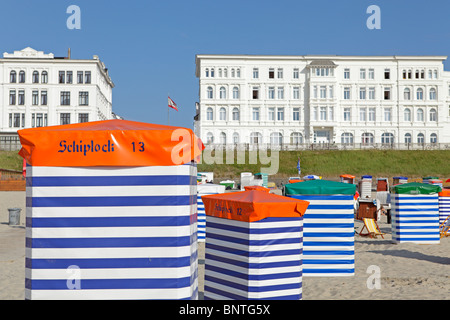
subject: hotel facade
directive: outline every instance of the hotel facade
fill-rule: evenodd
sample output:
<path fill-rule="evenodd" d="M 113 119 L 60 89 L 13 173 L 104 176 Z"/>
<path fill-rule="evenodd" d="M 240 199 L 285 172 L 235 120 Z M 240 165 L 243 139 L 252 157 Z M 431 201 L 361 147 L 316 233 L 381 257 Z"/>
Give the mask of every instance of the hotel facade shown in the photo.
<path fill-rule="evenodd" d="M 56 57 L 51 53 L 47 54 L 28 47 L 22 50 L 11 53 L 4 53 L 0 63 L 0 150 L 16 150 L 20 148 L 20 144 L 17 131 L 21 129 L 111 119 L 115 117 L 112 111 L 112 90 L 114 85 L 103 62 L 96 55 L 91 59 L 71 59 L 69 50 L 67 57 Z"/>
<path fill-rule="evenodd" d="M 443 62 L 447 56 L 269 56 L 247 55 L 196 55 L 196 76 L 199 80 L 199 101 L 196 105 L 194 124 L 195 131 L 206 145 L 215 146 L 219 145 L 269 148 L 299 149 L 320 147 L 346 149 L 381 147 L 403 149 L 450 148 L 450 72 L 444 70 Z"/>

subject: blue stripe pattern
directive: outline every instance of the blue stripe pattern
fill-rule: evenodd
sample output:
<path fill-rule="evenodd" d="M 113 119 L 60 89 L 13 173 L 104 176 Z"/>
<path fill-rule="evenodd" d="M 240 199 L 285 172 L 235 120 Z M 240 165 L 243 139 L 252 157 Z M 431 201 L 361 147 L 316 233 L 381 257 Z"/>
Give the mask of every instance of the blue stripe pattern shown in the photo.
<path fill-rule="evenodd" d="M 439 224 L 441 225 L 450 214 L 450 196 L 439 196 Z"/>
<path fill-rule="evenodd" d="M 303 243 L 303 274 L 305 277 L 312 276 L 353 276 L 355 272 L 354 261 L 354 207 L 353 203 L 354 199 L 352 195 L 290 195 L 290 197 L 311 202 L 303 217 L 304 226 Z"/>
<path fill-rule="evenodd" d="M 207 216 L 206 221 L 207 236 L 205 246 L 205 277 L 204 296 L 205 300 L 240 300 L 269 299 L 298 300 L 302 299 L 302 241 L 303 235 L 302 218 L 266 218 L 259 221 L 250 223 Z"/>
<path fill-rule="evenodd" d="M 410 195 L 396 194 L 391 198 L 393 199 L 391 212 L 392 216 L 391 224 L 392 234 L 392 239 L 394 243 L 400 243 L 409 242 L 425 244 L 435 244 L 440 242 L 439 229 L 439 203 L 438 194 L 424 195 Z"/>
<path fill-rule="evenodd" d="M 212 184 L 207 183 L 207 184 L 198 185 L 197 204 L 198 226 L 197 230 L 197 234 L 198 242 L 205 242 L 206 234 L 206 214 L 204 205 L 203 200 L 200 198 L 205 195 L 211 195 L 225 192 L 225 186 L 218 185 Z"/>
<path fill-rule="evenodd" d="M 95 176 L 95 168 L 76 168 L 79 175 L 75 176 L 70 168 L 58 168 L 58 172 L 67 170 L 67 175 L 51 176 L 51 168 L 27 167 L 26 270 L 25 294 L 27 299 L 198 299 L 197 217 L 196 208 L 196 169 L 195 164 L 169 167 L 159 167 L 162 174 L 154 175 L 155 167 L 139 167 L 139 175 L 133 176 L 129 168 L 110 168 L 110 176 Z M 75 265 L 80 271 L 79 287 L 75 290 L 68 285 L 70 275 L 67 271 Z M 147 186 L 172 186 L 174 191 L 164 191 L 163 195 L 151 194 Z M 92 196 L 77 196 L 74 187 L 85 187 L 92 191 Z M 117 196 L 95 196 L 105 186 L 112 188 Z M 141 196 L 135 196 L 123 186 L 143 187 Z M 127 207 L 131 207 L 138 215 L 131 215 Z M 182 194 L 178 191 L 180 186 L 184 186 Z M 66 196 L 68 191 L 75 196 Z M 95 215 L 101 209 L 101 215 Z M 120 170 L 127 170 L 127 175 Z"/>

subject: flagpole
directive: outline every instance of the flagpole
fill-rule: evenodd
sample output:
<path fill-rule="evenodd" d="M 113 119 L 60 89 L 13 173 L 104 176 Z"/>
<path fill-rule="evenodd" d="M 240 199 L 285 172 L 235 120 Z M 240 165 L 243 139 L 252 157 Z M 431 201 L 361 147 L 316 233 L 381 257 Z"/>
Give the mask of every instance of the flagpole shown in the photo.
<path fill-rule="evenodd" d="M 167 106 L 168 110 L 168 124 L 169 126 L 170 112 L 170 108 L 171 107 Z M 168 97 L 170 97 L 169 93 L 168 92 Z"/>

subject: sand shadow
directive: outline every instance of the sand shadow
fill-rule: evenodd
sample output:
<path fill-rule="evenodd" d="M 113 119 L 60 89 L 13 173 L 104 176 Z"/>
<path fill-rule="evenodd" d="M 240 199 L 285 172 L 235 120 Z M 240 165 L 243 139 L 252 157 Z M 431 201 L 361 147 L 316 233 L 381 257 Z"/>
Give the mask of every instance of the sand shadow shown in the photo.
<path fill-rule="evenodd" d="M 406 258 L 410 259 L 414 259 L 422 261 L 426 261 L 439 264 L 450 265 L 450 258 L 448 257 L 443 257 L 424 254 L 419 252 L 415 252 L 406 250 L 387 250 L 385 251 L 368 251 L 368 252 L 381 254 L 384 255 L 390 255 L 390 256 Z"/>

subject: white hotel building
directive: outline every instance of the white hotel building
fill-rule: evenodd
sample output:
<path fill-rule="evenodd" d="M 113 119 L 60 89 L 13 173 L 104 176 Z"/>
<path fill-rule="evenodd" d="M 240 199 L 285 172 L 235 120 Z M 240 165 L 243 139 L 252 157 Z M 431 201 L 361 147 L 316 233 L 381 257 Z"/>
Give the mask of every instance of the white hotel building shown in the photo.
<path fill-rule="evenodd" d="M 14 53 L 4 53 L 0 63 L 0 150 L 14 150 L 20 147 L 17 131 L 24 128 L 39 127 L 111 119 L 115 116 L 112 111 L 112 89 L 114 85 L 103 62 L 96 55 L 91 59 L 71 59 L 69 50 L 68 57 L 56 57 L 51 53 L 46 54 L 28 47 L 20 51 L 14 51 Z"/>
<path fill-rule="evenodd" d="M 270 56 L 248 55 L 196 55 L 196 75 L 199 79 L 199 96 L 194 125 L 196 134 L 207 144 L 234 145 L 282 146 L 287 149 L 330 146 L 339 148 L 384 147 L 405 149 L 412 148 L 450 148 L 450 72 L 444 71 L 443 62 L 447 56 Z"/>

